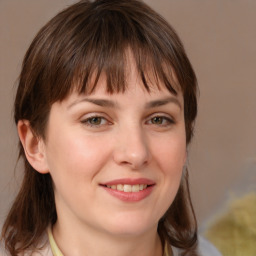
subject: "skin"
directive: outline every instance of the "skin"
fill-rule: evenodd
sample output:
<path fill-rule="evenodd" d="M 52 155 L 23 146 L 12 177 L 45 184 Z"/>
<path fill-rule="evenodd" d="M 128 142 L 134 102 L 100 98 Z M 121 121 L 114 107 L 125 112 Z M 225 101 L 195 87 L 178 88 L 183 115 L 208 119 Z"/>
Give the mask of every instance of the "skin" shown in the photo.
<path fill-rule="evenodd" d="M 152 88 L 150 93 L 145 90 L 131 60 L 130 71 L 128 75 L 128 89 L 123 93 L 115 93 L 111 95 L 106 92 L 106 85 L 104 75 L 100 79 L 96 89 L 91 95 L 79 95 L 74 92 L 61 102 L 55 102 L 52 106 L 50 113 L 45 140 L 35 137 L 27 120 L 19 121 L 18 127 L 19 135 L 29 161 L 36 170 L 42 173 L 50 173 L 53 179 L 58 220 L 53 229 L 53 236 L 64 255 L 88 255 L 92 256 L 105 255 L 124 256 L 133 255 L 137 256 L 146 255 L 151 256 L 162 255 L 162 247 L 157 232 L 158 221 L 162 217 L 173 201 L 179 186 L 182 174 L 182 170 L 186 160 L 186 141 L 182 91 L 178 90 L 177 96 L 173 95 L 162 85 L 160 89 Z M 124 178 L 146 178 L 152 180 L 154 184 L 152 191 L 146 198 L 135 202 L 125 202 L 111 195 L 100 185 L 109 181 Z M 156 105 L 156 101 L 162 103 Z"/>

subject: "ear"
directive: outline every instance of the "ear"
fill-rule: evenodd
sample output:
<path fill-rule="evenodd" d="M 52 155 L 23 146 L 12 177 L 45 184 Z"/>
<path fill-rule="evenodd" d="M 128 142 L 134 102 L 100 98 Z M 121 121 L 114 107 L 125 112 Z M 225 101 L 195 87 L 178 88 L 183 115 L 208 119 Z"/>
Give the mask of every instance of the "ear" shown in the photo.
<path fill-rule="evenodd" d="M 17 125 L 18 133 L 21 142 L 23 146 L 26 157 L 31 166 L 40 173 L 44 174 L 49 172 L 48 169 L 47 161 L 45 151 L 45 145 L 43 140 L 34 134 L 34 133 L 30 125 L 29 121 L 25 120 L 20 120 Z"/>

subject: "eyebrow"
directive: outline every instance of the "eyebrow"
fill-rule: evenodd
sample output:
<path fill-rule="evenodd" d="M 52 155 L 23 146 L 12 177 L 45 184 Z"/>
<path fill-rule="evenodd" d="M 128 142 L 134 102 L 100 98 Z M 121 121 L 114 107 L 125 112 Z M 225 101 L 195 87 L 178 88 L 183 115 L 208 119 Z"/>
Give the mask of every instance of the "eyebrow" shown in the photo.
<path fill-rule="evenodd" d="M 117 106 L 118 105 L 114 102 L 109 100 L 101 99 L 84 98 L 84 99 L 77 101 L 74 102 L 68 106 L 68 109 L 79 103 L 83 102 L 87 102 L 92 103 L 99 106 L 104 107 L 108 107 L 113 108 Z"/>
<path fill-rule="evenodd" d="M 169 103 L 173 103 L 175 104 L 181 109 L 182 107 L 180 102 L 177 98 L 173 97 L 169 97 L 164 99 L 152 101 L 146 104 L 146 108 L 152 108 L 161 106 L 165 105 Z"/>
<path fill-rule="evenodd" d="M 72 103 L 67 107 L 68 109 L 79 103 L 83 102 L 87 102 L 103 107 L 116 108 L 114 107 L 118 108 L 120 106 L 115 102 L 110 100 L 102 99 L 84 98 L 84 99 L 76 101 Z M 177 98 L 173 97 L 169 97 L 167 98 L 161 99 L 148 102 L 147 104 L 146 102 L 146 109 L 157 107 L 165 105 L 169 103 L 173 103 L 177 105 L 180 109 L 182 108 L 181 104 Z"/>

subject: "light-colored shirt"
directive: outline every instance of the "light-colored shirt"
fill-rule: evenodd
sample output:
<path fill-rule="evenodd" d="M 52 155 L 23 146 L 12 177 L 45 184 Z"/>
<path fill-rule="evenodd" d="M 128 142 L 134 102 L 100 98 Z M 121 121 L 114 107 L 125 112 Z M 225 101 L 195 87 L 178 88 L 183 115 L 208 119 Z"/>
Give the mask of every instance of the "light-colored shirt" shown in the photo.
<path fill-rule="evenodd" d="M 203 256 L 221 256 L 221 255 L 214 246 L 205 239 L 199 236 L 199 254 Z M 58 247 L 55 241 L 50 228 L 48 228 L 48 236 L 53 256 L 64 256 Z M 162 256 L 179 256 L 179 250 L 170 246 L 169 246 L 166 242 L 164 250 L 164 255 Z"/>
<path fill-rule="evenodd" d="M 18 255 L 21 256 L 64 256 L 63 254 L 57 245 L 55 241 L 52 233 L 51 228 L 48 228 L 47 233 L 42 240 L 42 245 L 44 245 L 42 249 L 41 250 L 33 251 L 29 251 L 29 250 L 21 254 Z M 199 236 L 198 244 L 198 248 L 199 254 L 201 256 L 221 256 L 221 255 L 214 246 L 205 239 Z M 179 256 L 180 254 L 180 250 L 176 248 L 172 247 L 166 243 L 164 250 L 164 255 L 162 256 Z M 0 256 L 9 256 L 3 249 L 1 245 L 0 248 Z"/>

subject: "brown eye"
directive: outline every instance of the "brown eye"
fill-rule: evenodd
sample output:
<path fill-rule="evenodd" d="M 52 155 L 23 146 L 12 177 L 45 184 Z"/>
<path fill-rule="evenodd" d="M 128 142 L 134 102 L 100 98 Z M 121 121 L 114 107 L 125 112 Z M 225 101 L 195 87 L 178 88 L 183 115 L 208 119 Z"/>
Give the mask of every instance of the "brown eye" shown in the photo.
<path fill-rule="evenodd" d="M 86 118 L 87 119 L 81 121 L 81 123 L 88 126 L 97 128 L 100 127 L 104 126 L 108 124 L 108 120 L 107 122 L 106 118 L 99 116 L 93 116 Z"/>
<path fill-rule="evenodd" d="M 93 117 L 89 119 L 88 118 L 88 123 L 90 123 L 92 125 L 100 125 L 102 122 L 102 118 L 100 117 Z"/>
<path fill-rule="evenodd" d="M 155 116 L 149 119 L 146 123 L 149 124 L 157 126 L 159 126 L 163 127 L 171 125 L 175 123 L 173 119 L 169 117 L 165 116 L 162 116 L 158 115 L 160 116 Z"/>
<path fill-rule="evenodd" d="M 161 124 L 163 123 L 164 119 L 163 117 L 153 117 L 151 120 L 152 124 L 162 125 Z"/>

